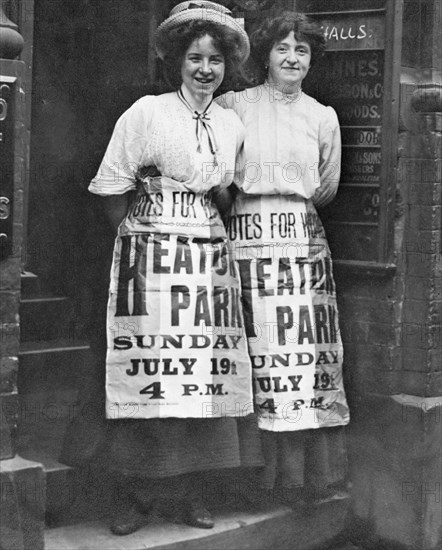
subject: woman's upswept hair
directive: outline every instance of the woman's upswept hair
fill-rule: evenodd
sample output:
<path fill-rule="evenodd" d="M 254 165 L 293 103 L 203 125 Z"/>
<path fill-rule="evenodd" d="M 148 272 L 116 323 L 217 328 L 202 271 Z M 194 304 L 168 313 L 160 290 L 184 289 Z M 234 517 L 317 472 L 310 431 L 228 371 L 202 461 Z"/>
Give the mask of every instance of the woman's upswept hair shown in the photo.
<path fill-rule="evenodd" d="M 326 42 L 324 32 L 320 25 L 303 14 L 289 11 L 284 11 L 273 17 L 265 19 L 251 35 L 251 54 L 254 60 L 263 73 L 262 76 L 266 77 L 265 65 L 268 61 L 270 52 L 274 44 L 285 38 L 292 30 L 297 41 L 305 41 L 310 45 L 311 51 L 311 66 L 320 58 L 324 51 Z"/>
<path fill-rule="evenodd" d="M 213 40 L 215 47 L 223 54 L 225 63 L 225 73 L 222 85 L 222 89 L 231 89 L 234 82 L 244 78 L 238 38 L 235 32 L 231 31 L 227 28 L 210 21 L 196 20 L 181 25 L 171 30 L 168 34 L 168 42 L 166 46 L 167 49 L 163 61 L 163 72 L 164 78 L 169 85 L 176 89 L 181 85 L 181 68 L 183 59 L 186 52 L 193 41 L 208 34 Z"/>

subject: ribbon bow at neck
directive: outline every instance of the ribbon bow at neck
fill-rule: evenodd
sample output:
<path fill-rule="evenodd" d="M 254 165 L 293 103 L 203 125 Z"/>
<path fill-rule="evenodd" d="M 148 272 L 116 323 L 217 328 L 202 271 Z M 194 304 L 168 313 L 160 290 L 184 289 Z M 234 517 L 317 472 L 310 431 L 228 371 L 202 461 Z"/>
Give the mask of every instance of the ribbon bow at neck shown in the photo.
<path fill-rule="evenodd" d="M 191 107 L 191 106 L 185 98 L 181 89 L 177 92 L 180 99 L 192 114 L 192 118 L 196 121 L 196 126 L 197 152 L 202 153 L 202 135 L 204 130 L 207 133 L 208 141 L 211 153 L 213 157 L 214 166 L 218 166 L 217 158 L 216 156 L 218 149 L 214 132 L 210 124 L 210 118 L 207 112 L 211 105 L 212 101 L 206 107 L 203 112 L 199 112 Z"/>

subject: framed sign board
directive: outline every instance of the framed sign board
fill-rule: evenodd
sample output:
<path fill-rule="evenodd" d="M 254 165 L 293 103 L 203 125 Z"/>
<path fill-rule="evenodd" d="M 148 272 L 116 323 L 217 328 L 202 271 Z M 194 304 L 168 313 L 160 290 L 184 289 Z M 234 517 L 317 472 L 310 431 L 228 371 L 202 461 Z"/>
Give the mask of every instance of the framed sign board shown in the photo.
<path fill-rule="evenodd" d="M 22 185 L 23 173 L 22 165 L 25 147 L 18 131 L 22 126 L 23 108 L 22 102 L 23 94 L 20 85 L 24 66 L 22 62 L 2 59 L 0 63 L 0 194 L 0 261 L 5 259 L 14 252 L 14 195 L 17 195 L 17 189 Z"/>
<path fill-rule="evenodd" d="M 375 2 L 376 7 L 361 9 L 338 9 L 338 4 L 348 7 L 358 5 L 353 2 L 333 2 L 334 11 L 311 11 L 308 15 L 321 23 L 327 38 L 326 53 L 311 70 L 304 86 L 305 91 L 326 105 L 331 105 L 337 112 L 341 127 L 342 143 L 342 169 L 339 190 L 336 199 L 320 213 L 326 228 L 335 263 L 364 267 L 390 268 L 393 257 L 393 223 L 395 196 L 400 63 L 401 29 L 400 1 Z M 315 2 L 308 2 L 311 9 Z"/>

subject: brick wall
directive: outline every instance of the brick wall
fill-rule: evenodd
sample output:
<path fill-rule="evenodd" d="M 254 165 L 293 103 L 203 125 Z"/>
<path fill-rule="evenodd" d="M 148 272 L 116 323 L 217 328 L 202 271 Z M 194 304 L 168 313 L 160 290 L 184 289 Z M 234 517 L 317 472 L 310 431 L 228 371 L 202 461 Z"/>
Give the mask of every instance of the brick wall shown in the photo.
<path fill-rule="evenodd" d="M 15 118 L 14 135 L 6 135 L 3 139 L 14 139 L 13 197 L 9 197 L 13 202 L 13 208 L 10 214 L 13 221 L 12 227 L 13 233 L 7 237 L 12 238 L 12 253 L 7 258 L 0 262 L 0 339 L 1 343 L 0 360 L 1 433 L 0 444 L 2 459 L 14 456 L 12 433 L 15 427 L 18 407 L 16 387 L 18 364 L 19 338 L 19 315 L 21 256 L 23 234 L 23 176 L 26 172 L 27 155 L 24 128 L 24 95 L 22 91 L 15 95 L 15 112 L 7 114 Z M 23 75 L 24 63 L 17 61 L 1 60 L 2 74 L 18 78 L 20 83 Z M 20 84 L 16 84 L 16 88 L 20 88 Z"/>
<path fill-rule="evenodd" d="M 413 131 L 406 130 L 401 133 L 398 152 L 400 159 L 399 170 L 405 210 L 404 239 L 401 254 L 401 261 L 404 268 L 404 293 L 401 331 L 402 335 L 401 344 L 403 356 L 402 367 L 404 378 L 400 392 L 427 397 L 442 396 L 442 358 L 441 345 L 442 331 L 441 214 L 442 112 L 416 112 L 417 130 Z M 412 105 L 422 108 L 428 108 L 422 101 L 423 90 L 419 88 L 411 98 Z"/>
<path fill-rule="evenodd" d="M 442 140 L 441 50 L 440 46 L 441 0 L 405 1 L 402 53 L 400 124 L 398 135 L 394 248 L 395 272 L 372 274 L 338 273 L 343 338 L 345 343 L 347 388 L 352 406 L 353 420 L 348 434 L 352 469 L 354 512 L 352 524 L 354 538 L 364 538 L 367 546 L 374 548 L 401 548 L 429 550 L 440 548 L 442 543 L 441 479 L 442 341 L 441 186 Z"/>

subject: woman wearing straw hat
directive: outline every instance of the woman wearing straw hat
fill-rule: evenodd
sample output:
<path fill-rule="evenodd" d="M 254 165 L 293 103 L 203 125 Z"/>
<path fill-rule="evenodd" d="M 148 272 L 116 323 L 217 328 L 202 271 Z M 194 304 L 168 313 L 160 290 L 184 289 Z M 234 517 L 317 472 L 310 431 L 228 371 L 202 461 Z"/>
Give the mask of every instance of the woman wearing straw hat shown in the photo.
<path fill-rule="evenodd" d="M 251 373 L 239 299 L 238 273 L 214 199 L 221 196 L 232 180 L 236 155 L 242 145 L 243 127 L 236 114 L 211 102 L 216 89 L 238 71 L 250 52 L 247 35 L 231 16 L 229 10 L 211 1 L 179 3 L 157 30 L 156 45 L 167 79 L 177 91 L 156 96 L 143 96 L 118 120 L 99 171 L 89 186 L 90 192 L 103 196 L 105 209 L 117 235 L 114 252 L 107 316 L 106 415 L 111 426 L 106 455 L 110 469 L 119 474 L 124 506 L 113 519 L 111 531 L 122 536 L 142 527 L 153 500 L 162 495 L 170 500 L 170 507 L 186 524 L 207 529 L 215 524 L 202 499 L 201 473 L 215 470 L 262 465 L 259 442 L 248 428 L 251 409 Z"/>

